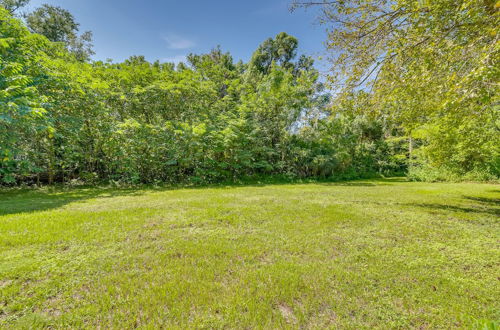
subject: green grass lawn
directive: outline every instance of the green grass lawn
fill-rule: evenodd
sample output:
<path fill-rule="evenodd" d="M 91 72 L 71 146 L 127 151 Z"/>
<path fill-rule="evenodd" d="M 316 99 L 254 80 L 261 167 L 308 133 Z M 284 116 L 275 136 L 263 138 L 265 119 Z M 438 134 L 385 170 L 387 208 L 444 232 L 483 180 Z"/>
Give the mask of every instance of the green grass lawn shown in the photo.
<path fill-rule="evenodd" d="M 500 186 L 484 184 L 433 184 L 404 182 L 401 178 L 334 183 L 263 185 L 180 189 L 87 189 L 24 191 L 0 190 L 0 328 L 49 327 L 127 328 L 138 327 L 274 328 L 278 327 L 333 328 L 465 328 L 500 319 Z"/>

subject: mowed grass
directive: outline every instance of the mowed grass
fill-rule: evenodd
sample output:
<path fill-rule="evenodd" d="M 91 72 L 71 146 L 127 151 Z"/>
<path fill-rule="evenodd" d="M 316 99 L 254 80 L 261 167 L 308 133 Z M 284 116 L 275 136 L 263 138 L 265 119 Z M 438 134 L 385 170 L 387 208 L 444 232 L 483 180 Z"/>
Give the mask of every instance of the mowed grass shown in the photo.
<path fill-rule="evenodd" d="M 433 184 L 404 182 L 401 178 L 340 183 L 294 184 L 183 189 L 88 189 L 0 192 L 0 328 L 40 327 L 81 328 L 261 328 L 465 328 L 500 319 L 500 186 L 484 184 Z"/>

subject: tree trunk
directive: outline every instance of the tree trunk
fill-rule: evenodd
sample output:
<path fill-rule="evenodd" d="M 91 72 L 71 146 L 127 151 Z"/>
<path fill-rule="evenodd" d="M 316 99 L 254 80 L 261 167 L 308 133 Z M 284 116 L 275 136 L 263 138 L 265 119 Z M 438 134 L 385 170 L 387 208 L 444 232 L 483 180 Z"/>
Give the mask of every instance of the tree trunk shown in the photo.
<path fill-rule="evenodd" d="M 409 168 L 411 168 L 413 164 L 413 139 L 410 132 L 409 137 L 409 148 L 408 146 L 409 152 Z"/>
<path fill-rule="evenodd" d="M 54 138 L 49 133 L 49 142 L 50 148 L 49 152 L 48 181 L 48 185 L 52 185 L 54 181 L 54 175 L 55 157 L 55 153 Z"/>

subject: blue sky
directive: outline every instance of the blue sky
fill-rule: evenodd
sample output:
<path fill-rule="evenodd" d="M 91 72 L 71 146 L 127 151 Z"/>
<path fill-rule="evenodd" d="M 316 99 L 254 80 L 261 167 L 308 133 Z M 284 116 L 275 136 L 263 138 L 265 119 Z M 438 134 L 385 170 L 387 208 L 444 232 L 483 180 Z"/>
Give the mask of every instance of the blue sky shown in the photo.
<path fill-rule="evenodd" d="M 80 31 L 92 30 L 94 34 L 95 55 L 94 59 L 101 60 L 112 59 L 119 62 L 133 55 L 144 55 L 150 61 L 156 60 L 174 62 L 180 61 L 189 53 L 203 53 L 218 45 L 225 51 L 230 51 L 236 61 L 240 59 L 247 61 L 253 52 L 262 41 L 283 31 L 295 36 L 299 39 L 299 51 L 317 58 L 324 53 L 323 43 L 326 39 L 325 28 L 315 23 L 317 12 L 310 9 L 306 11 L 301 9 L 291 13 L 288 8 L 292 0 L 130 0 L 32 0 L 28 10 L 36 7 L 43 3 L 60 6 L 70 11 L 81 25 Z"/>

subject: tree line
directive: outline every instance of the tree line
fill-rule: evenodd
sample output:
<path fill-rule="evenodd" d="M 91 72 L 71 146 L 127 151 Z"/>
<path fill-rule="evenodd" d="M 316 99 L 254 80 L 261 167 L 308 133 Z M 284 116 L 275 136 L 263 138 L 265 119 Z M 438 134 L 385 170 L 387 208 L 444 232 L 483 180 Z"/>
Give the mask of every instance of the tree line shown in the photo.
<path fill-rule="evenodd" d="M 386 31 L 387 26 L 411 21 L 406 15 L 389 22 L 384 20 L 404 12 L 418 24 L 440 24 L 413 17 L 412 9 L 381 7 L 360 15 L 367 6 L 360 5 L 347 10 L 348 2 L 322 2 L 324 17 L 333 20 L 340 14 L 345 26 L 334 25 L 328 45 L 337 58 L 326 89 L 311 57 L 297 54 L 298 40 L 284 32 L 266 40 L 256 50 L 248 63 L 237 62 L 219 47 L 206 54 L 190 54 L 184 64 L 149 62 L 142 56 L 133 56 L 120 63 L 92 61 L 91 32 L 78 34 L 78 25 L 70 13 L 61 8 L 45 5 L 21 18 L 16 12 L 27 0 L 3 0 L 0 15 L 0 180 L 4 185 L 53 183 L 57 182 L 202 183 L 270 176 L 293 178 L 355 178 L 378 174 L 408 173 L 416 179 L 443 179 L 469 177 L 487 179 L 498 177 L 500 166 L 498 146 L 498 115 L 493 106 L 497 101 L 494 58 L 498 43 L 493 50 L 485 47 L 495 36 L 485 28 L 488 36 L 467 47 L 469 33 L 441 35 L 443 40 L 457 38 L 470 53 L 460 59 L 453 56 L 458 46 L 450 46 L 449 53 L 418 49 L 424 42 L 417 38 L 419 31 L 401 27 L 407 39 L 391 40 L 398 30 Z M 362 41 L 372 29 L 381 41 Z M 400 42 L 412 42 L 418 46 L 398 50 Z M 455 74 L 462 87 L 454 85 L 447 75 Z M 426 9 L 420 11 L 433 17 L 437 14 Z M 442 56 L 447 56 L 447 66 L 441 66 Z M 420 34 L 435 31 L 421 27 Z M 330 92 L 338 81 L 342 86 Z M 491 15 L 498 19 L 496 6 Z M 297 6 L 319 5 L 314 3 L 304 3 Z M 435 30 L 442 32 L 444 28 L 436 25 Z M 453 12 L 451 5 L 443 11 Z"/>

